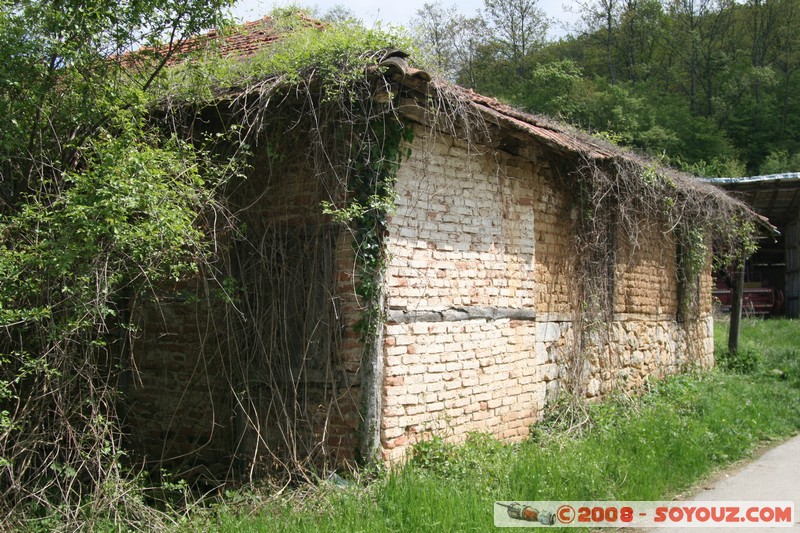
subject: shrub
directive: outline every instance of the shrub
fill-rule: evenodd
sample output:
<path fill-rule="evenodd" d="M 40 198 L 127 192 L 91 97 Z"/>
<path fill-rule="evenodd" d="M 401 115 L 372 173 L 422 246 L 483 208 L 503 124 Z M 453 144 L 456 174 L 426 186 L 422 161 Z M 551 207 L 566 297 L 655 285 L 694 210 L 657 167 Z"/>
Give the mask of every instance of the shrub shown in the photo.
<path fill-rule="evenodd" d="M 749 349 L 741 349 L 732 353 L 728 350 L 721 350 L 716 356 L 716 363 L 718 368 L 729 372 L 741 374 L 752 374 L 760 368 L 762 356 L 757 352 Z"/>

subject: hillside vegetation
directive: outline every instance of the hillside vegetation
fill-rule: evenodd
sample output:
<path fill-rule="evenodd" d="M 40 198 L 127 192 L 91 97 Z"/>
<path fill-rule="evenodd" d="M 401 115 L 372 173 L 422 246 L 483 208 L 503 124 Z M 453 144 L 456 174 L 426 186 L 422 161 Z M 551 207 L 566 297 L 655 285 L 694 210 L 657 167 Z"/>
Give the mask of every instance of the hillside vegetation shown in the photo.
<path fill-rule="evenodd" d="M 696 174 L 712 176 L 735 176 L 800 170 L 800 8 L 800 0 L 591 0 L 576 3 L 581 22 L 567 36 L 552 42 L 544 38 L 548 26 L 559 22 L 548 19 L 535 0 L 485 0 L 483 11 L 471 17 L 441 2 L 425 5 L 411 23 L 432 60 L 446 76 L 481 93 L 491 95 L 535 113 L 550 114 L 603 135 L 616 142 L 648 152 Z"/>

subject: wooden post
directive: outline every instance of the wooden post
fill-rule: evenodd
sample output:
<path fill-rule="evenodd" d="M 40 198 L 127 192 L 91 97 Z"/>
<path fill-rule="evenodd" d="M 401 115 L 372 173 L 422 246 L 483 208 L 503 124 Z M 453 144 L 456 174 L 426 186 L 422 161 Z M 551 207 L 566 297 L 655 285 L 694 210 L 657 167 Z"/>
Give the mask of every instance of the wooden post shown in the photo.
<path fill-rule="evenodd" d="M 733 290 L 731 306 L 730 323 L 728 345 L 729 352 L 733 354 L 738 351 L 740 327 L 743 299 L 743 290 L 745 270 L 745 258 L 743 253 L 741 257 L 736 263 L 736 270 L 734 274 L 733 285 Z"/>

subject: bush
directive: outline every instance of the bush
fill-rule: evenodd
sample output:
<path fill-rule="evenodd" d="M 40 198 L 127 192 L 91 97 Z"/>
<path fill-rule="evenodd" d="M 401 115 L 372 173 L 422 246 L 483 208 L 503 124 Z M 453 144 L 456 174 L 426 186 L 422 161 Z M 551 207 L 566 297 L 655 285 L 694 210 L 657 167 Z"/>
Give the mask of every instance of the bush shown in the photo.
<path fill-rule="evenodd" d="M 509 453 L 509 447 L 498 441 L 491 434 L 477 433 L 470 433 L 463 444 L 448 443 L 441 436 L 434 436 L 418 443 L 412 449 L 411 465 L 425 472 L 446 478 L 457 479 L 479 476 L 486 471 L 491 471 L 494 463 Z"/>
<path fill-rule="evenodd" d="M 720 351 L 716 356 L 716 363 L 717 367 L 725 371 L 740 374 L 751 374 L 757 371 L 761 365 L 761 356 L 758 352 L 747 349 L 741 349 L 734 352 L 727 350 Z"/>

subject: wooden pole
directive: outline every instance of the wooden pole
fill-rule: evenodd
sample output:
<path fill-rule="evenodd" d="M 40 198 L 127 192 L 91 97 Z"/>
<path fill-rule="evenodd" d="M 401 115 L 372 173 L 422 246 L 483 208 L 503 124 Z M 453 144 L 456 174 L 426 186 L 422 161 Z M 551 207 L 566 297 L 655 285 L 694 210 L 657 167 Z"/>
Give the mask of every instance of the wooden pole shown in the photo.
<path fill-rule="evenodd" d="M 734 274 L 729 333 L 728 346 L 728 351 L 732 354 L 738 351 L 741 318 L 743 299 L 743 290 L 745 270 L 745 259 L 743 255 L 736 263 L 736 270 Z"/>

